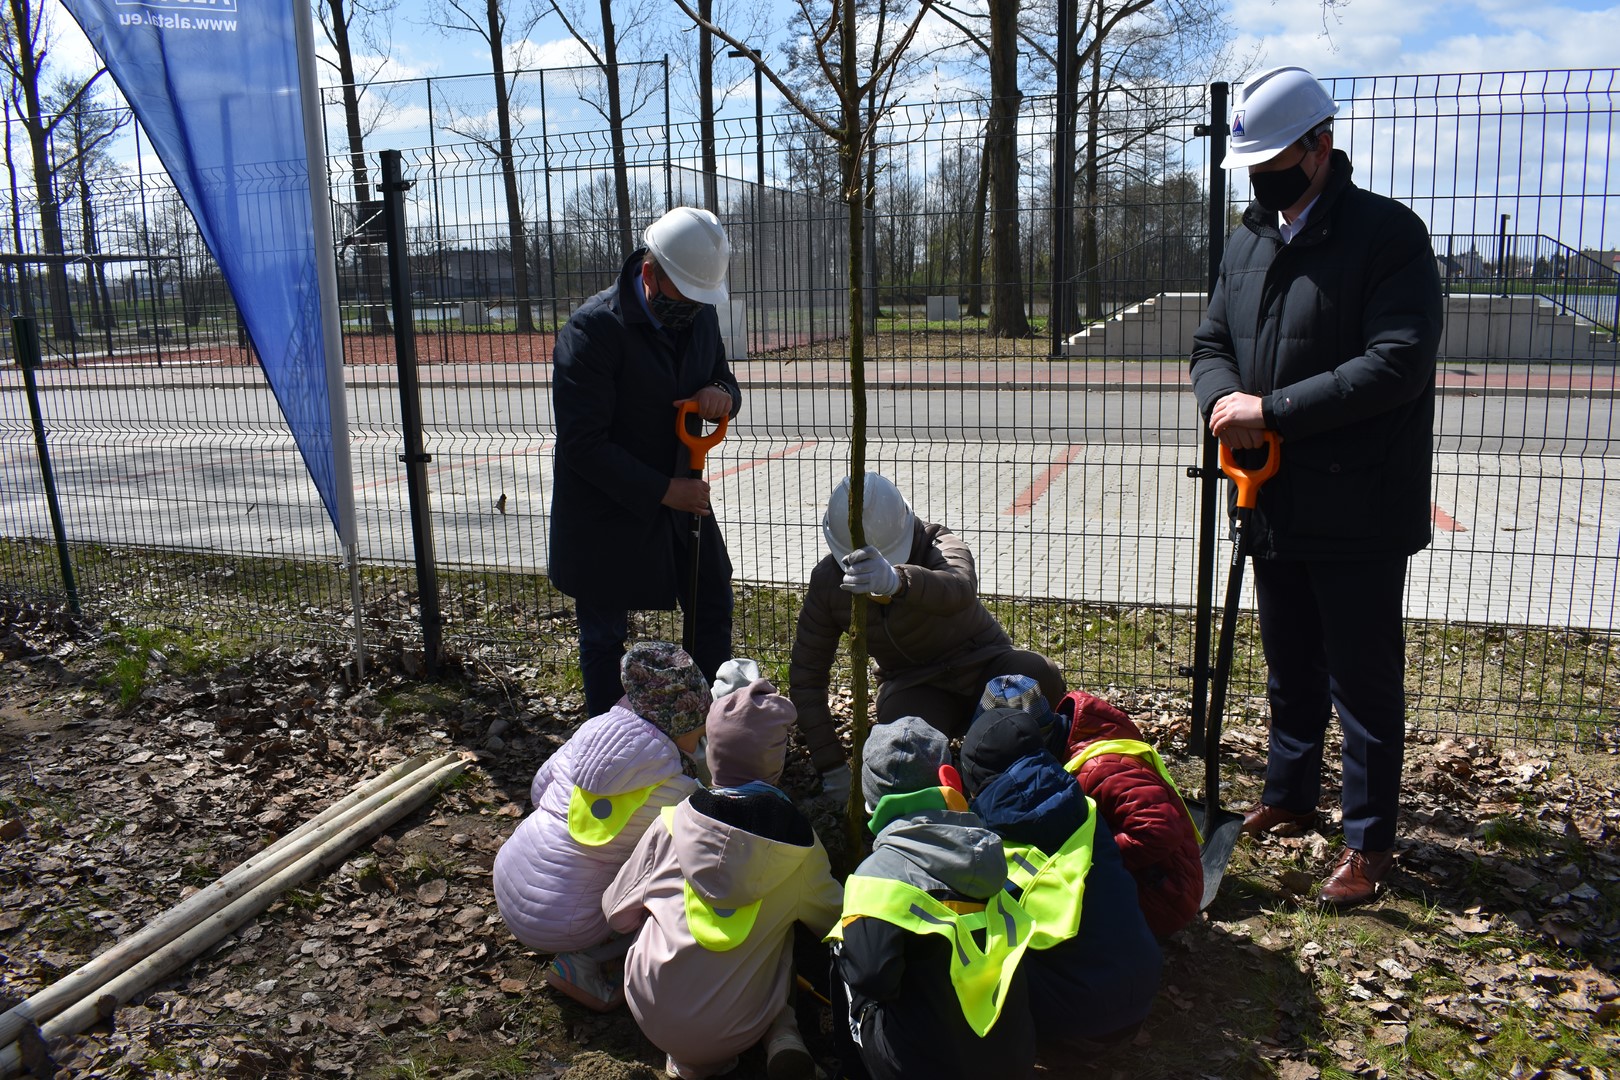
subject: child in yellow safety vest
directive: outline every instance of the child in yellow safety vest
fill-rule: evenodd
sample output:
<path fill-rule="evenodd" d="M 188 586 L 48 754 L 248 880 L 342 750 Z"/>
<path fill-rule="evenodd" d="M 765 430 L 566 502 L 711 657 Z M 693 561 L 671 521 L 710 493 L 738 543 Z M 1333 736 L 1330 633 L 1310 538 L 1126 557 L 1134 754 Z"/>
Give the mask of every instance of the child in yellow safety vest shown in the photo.
<path fill-rule="evenodd" d="M 1004 840 L 1009 891 L 1020 900 L 1035 927 L 1023 967 L 1027 970 L 1034 1021 L 1040 1040 L 1091 1049 L 1124 1042 L 1136 1033 L 1151 1007 L 1160 982 L 1162 955 L 1138 902 L 1136 884 L 1126 869 L 1109 825 L 1095 804 L 1047 748 L 1048 742 L 1035 717 L 1015 706 L 985 710 L 971 725 L 960 747 L 961 774 L 973 811 Z"/>
<path fill-rule="evenodd" d="M 864 747 L 861 786 L 876 837 L 872 852 L 847 881 L 843 917 L 833 934 L 835 1023 L 845 1023 L 861 1065 L 873 1078 L 958 1077 L 1025 1077 L 1033 1074 L 1035 1039 L 1023 963 L 1032 927 L 1028 915 L 1005 891 L 1006 867 L 1001 839 L 968 810 L 960 790 L 950 785 L 949 750 L 945 736 L 919 717 L 905 717 L 873 727 Z"/>
<path fill-rule="evenodd" d="M 1128 716 L 1107 702 L 1082 690 L 1072 690 L 1059 702 L 1048 704 L 1034 680 L 1022 675 L 1003 675 L 987 682 L 979 711 L 1001 706 L 1020 707 L 1036 720 L 1044 743 L 1097 806 L 1102 818 L 1112 831 L 1126 869 L 1136 883 L 1138 902 L 1149 927 L 1162 942 L 1197 917 L 1204 884 L 1199 832 L 1162 760 Z"/>
<path fill-rule="evenodd" d="M 623 1003 L 616 966 L 628 942 L 611 940 L 600 897 L 661 809 L 679 803 L 699 785 L 684 771 L 682 752 L 691 753 L 700 737 L 711 700 L 709 686 L 689 654 L 668 642 L 640 642 L 630 648 L 620 664 L 626 696 L 605 713 L 589 720 L 539 767 L 530 790 L 534 809 L 497 853 L 492 876 L 498 909 L 515 938 L 533 950 L 557 954 L 547 970 L 547 985 L 602 1012 Z"/>
<path fill-rule="evenodd" d="M 701 1078 L 729 1071 L 743 1052 L 763 1041 L 771 1080 L 813 1077 L 816 1066 L 799 1034 L 791 1002 L 793 926 L 797 921 L 819 936 L 836 923 L 843 891 L 831 874 L 828 857 L 806 818 L 776 786 L 784 765 L 788 732 L 797 718 L 792 703 L 763 678 L 716 701 L 708 715 L 706 759 L 715 785 L 662 812 L 603 896 L 602 907 L 614 931 L 635 935 L 625 959 L 625 999 L 645 1036 L 667 1054 L 666 1070 L 672 1077 Z"/>

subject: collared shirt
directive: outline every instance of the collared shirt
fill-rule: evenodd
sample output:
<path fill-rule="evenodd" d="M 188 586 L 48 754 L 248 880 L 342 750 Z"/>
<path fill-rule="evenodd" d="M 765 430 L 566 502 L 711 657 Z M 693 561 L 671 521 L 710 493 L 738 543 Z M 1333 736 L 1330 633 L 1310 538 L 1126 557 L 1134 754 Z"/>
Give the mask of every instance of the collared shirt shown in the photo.
<path fill-rule="evenodd" d="M 1311 213 L 1321 196 L 1312 199 L 1291 224 L 1279 214 L 1279 231 L 1284 243 L 1288 243 L 1305 229 Z"/>

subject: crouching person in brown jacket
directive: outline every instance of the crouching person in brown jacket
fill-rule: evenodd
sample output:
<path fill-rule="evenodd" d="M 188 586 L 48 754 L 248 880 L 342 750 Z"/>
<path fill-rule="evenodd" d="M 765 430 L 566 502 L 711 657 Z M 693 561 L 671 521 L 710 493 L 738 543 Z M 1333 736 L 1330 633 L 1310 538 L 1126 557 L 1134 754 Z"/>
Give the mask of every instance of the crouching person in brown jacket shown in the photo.
<path fill-rule="evenodd" d="M 964 735 L 988 678 L 1019 673 L 1034 678 L 1049 701 L 1061 700 L 1066 690 L 1059 668 L 1043 655 L 1015 648 L 1004 629 L 979 600 L 974 554 L 946 526 L 919 519 L 893 483 L 877 473 L 865 474 L 862 521 L 867 546 L 854 549 L 849 526 L 849 479 L 835 487 L 822 524 L 829 552 L 814 568 L 798 620 L 790 667 L 790 696 L 797 710 L 799 727 L 829 797 L 848 798 L 850 773 L 828 704 L 829 680 L 841 637 L 850 631 L 852 593 L 864 593 L 876 601 L 867 605 L 867 642 L 880 684 L 876 704 L 876 723 L 918 715 L 949 737 Z"/>

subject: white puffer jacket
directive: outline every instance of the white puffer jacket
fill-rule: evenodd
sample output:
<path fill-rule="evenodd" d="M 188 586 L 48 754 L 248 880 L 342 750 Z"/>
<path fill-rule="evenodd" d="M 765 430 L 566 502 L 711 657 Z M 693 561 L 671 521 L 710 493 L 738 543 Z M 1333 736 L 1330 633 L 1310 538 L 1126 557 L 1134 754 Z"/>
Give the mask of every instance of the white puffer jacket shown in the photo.
<path fill-rule="evenodd" d="M 529 948 L 550 953 L 573 951 L 599 944 L 610 935 L 601 904 L 605 890 L 664 806 L 679 803 L 697 787 L 696 781 L 682 774 L 680 752 L 666 735 L 621 704 L 588 721 L 539 768 L 531 787 L 533 810 L 501 848 L 493 865 L 494 889 L 499 911 L 516 938 Z M 576 788 L 599 798 L 644 790 L 658 785 L 612 838 L 597 846 L 580 842 L 570 831 L 569 812 Z"/>

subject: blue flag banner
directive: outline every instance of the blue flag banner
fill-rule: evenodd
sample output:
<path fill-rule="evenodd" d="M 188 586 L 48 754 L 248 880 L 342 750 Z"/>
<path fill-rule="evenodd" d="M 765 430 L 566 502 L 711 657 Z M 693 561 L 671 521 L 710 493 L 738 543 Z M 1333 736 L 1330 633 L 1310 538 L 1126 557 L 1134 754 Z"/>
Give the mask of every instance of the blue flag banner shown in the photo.
<path fill-rule="evenodd" d="M 196 221 L 232 292 L 267 379 L 341 540 L 354 545 L 354 515 L 331 237 L 321 133 L 307 130 L 307 117 L 315 115 L 312 34 L 306 0 L 64 0 L 130 104 Z"/>

